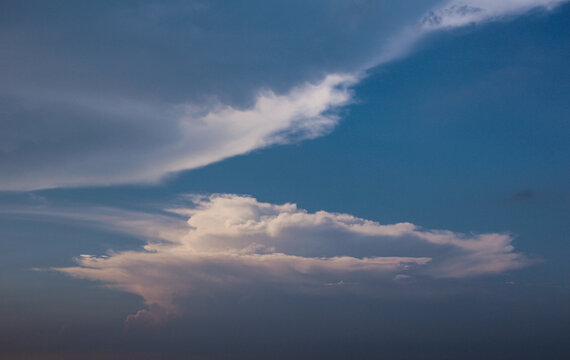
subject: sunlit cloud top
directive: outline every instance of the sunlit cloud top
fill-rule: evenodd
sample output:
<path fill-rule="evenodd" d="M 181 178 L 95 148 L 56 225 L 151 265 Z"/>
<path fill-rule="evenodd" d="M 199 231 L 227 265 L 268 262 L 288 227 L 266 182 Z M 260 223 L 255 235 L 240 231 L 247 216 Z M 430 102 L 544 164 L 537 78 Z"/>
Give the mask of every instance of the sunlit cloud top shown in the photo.
<path fill-rule="evenodd" d="M 387 291 L 389 283 L 414 279 L 429 279 L 462 278 L 496 274 L 525 267 L 533 262 L 513 248 L 511 235 L 496 233 L 468 235 L 445 230 L 427 230 L 410 223 L 384 225 L 350 215 L 320 211 L 313 213 L 297 208 L 294 204 L 279 205 L 260 202 L 253 198 L 234 195 L 214 195 L 209 197 L 193 196 L 194 206 L 168 210 L 182 218 L 118 212 L 111 216 L 101 216 L 101 211 L 85 210 L 82 216 L 62 212 L 58 215 L 104 224 L 108 228 L 140 237 L 147 244 L 140 250 L 113 252 L 99 256 L 85 254 L 76 258 L 77 266 L 53 269 L 74 277 L 97 281 L 110 288 L 141 295 L 147 307 L 130 320 L 144 319 L 153 322 L 160 322 L 184 312 L 184 298 L 209 294 L 222 290 L 275 286 L 302 293 L 335 291 L 331 286 L 344 288 L 343 284 L 353 284 L 346 291 L 373 292 Z"/>

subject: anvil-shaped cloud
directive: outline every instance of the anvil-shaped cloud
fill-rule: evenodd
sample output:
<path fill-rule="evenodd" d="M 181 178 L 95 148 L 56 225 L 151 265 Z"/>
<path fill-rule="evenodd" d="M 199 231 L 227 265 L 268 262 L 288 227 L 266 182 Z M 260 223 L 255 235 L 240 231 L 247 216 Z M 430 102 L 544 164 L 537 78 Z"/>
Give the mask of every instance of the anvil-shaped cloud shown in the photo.
<path fill-rule="evenodd" d="M 170 173 L 202 166 L 256 149 L 296 139 L 318 137 L 331 130 L 339 120 L 334 111 L 352 101 L 349 87 L 357 82 L 368 69 L 406 55 L 426 35 L 435 31 L 500 19 L 539 7 L 550 9 L 563 0 L 447 1 L 417 20 L 419 14 L 408 9 L 415 8 L 420 14 L 433 4 L 427 1 L 378 2 L 363 11 L 356 2 L 324 2 L 317 7 L 331 26 L 320 30 L 325 39 L 322 44 L 311 44 L 315 29 L 312 15 L 302 2 L 288 2 L 288 11 L 268 8 L 267 2 L 255 2 L 261 18 L 252 19 L 251 26 L 239 26 L 245 33 L 236 35 L 232 17 L 226 21 L 208 23 L 224 14 L 214 4 L 198 2 L 165 5 L 145 4 L 130 11 L 112 6 L 93 9 L 85 18 L 86 9 L 73 2 L 59 11 L 42 11 L 43 2 L 28 7 L 5 3 L 14 21 L 3 21 L 0 30 L 0 75 L 4 79 L 0 88 L 0 169 L 0 190 L 24 190 L 53 187 L 155 182 Z M 284 29 L 268 27 L 264 11 L 281 14 Z M 42 20 L 36 23 L 26 10 L 36 8 Z M 52 13 L 61 16 L 56 19 L 43 18 Z M 230 9 L 237 13 L 245 10 L 240 7 Z M 399 11 L 396 17 L 387 10 Z M 256 36 L 257 42 L 245 41 Z M 247 17 L 256 15 L 246 10 Z"/>
<path fill-rule="evenodd" d="M 524 255 L 514 252 L 511 235 L 496 233 L 469 235 L 443 230 L 427 230 L 410 223 L 386 225 L 345 214 L 322 211 L 310 213 L 292 204 L 278 205 L 260 202 L 250 197 L 234 195 L 214 195 L 207 197 L 192 196 L 194 206 L 168 210 L 173 216 L 114 212 L 106 212 L 67 215 L 100 222 L 115 229 L 142 237 L 147 241 L 143 251 L 112 252 L 102 256 L 82 255 L 77 258 L 77 266 L 53 269 L 74 277 L 101 282 L 104 286 L 140 295 L 148 307 L 129 317 L 129 321 L 141 320 L 159 322 L 184 313 L 185 298 L 210 296 L 222 290 L 227 294 L 247 288 L 263 288 L 278 287 L 290 292 L 381 291 L 395 282 L 426 279 L 461 278 L 501 273 L 526 266 L 531 263 Z"/>

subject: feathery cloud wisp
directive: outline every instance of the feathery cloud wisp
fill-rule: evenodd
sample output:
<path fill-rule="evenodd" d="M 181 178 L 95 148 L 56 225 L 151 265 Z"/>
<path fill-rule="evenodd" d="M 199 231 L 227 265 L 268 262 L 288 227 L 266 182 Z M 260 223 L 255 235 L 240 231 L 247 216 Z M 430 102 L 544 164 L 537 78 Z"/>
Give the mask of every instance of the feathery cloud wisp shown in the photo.
<path fill-rule="evenodd" d="M 51 67 L 69 60 L 46 59 L 47 76 L 38 76 L 29 84 L 29 69 L 20 70 L 22 79 L 13 79 L 17 70 L 6 74 L 6 84 L 0 87 L 0 104 L 3 110 L 3 120 L 0 124 L 0 190 L 27 190 L 39 188 L 157 182 L 167 174 L 202 166 L 256 149 L 297 139 L 321 136 L 331 130 L 338 121 L 335 110 L 350 103 L 352 99 L 349 87 L 357 82 L 368 68 L 406 56 L 425 35 L 437 30 L 448 29 L 518 15 L 536 7 L 549 9 L 565 1 L 559 0 L 449 1 L 430 12 L 414 25 L 406 27 L 390 41 L 364 66 L 344 66 L 341 71 L 325 69 L 321 80 L 299 81 L 297 86 L 284 91 L 260 91 L 249 106 L 238 106 L 216 101 L 198 107 L 196 97 L 182 95 L 185 100 L 151 101 L 123 92 L 118 96 L 99 89 L 55 87 L 50 83 L 38 85 L 44 77 L 52 81 L 56 73 Z M 0 42 L 14 51 L 5 51 L 14 55 L 23 48 L 24 55 L 31 51 L 25 47 L 31 40 L 15 29 L 1 33 Z M 197 28 L 195 35 L 198 42 L 203 34 Z M 4 68 L 18 67 L 10 62 Z M 34 70 L 42 75 L 41 68 Z"/>

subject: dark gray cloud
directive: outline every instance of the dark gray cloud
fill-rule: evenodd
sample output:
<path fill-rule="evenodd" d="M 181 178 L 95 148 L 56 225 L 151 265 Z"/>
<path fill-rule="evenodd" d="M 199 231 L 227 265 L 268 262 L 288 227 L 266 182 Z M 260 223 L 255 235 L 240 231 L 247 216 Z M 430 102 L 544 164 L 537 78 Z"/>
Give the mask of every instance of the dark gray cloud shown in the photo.
<path fill-rule="evenodd" d="M 256 91 L 266 87 L 280 94 L 305 81 L 317 81 L 327 74 L 358 70 L 362 62 L 379 50 L 388 37 L 410 22 L 414 21 L 436 1 L 404 1 L 396 3 L 389 1 L 298 1 L 276 2 L 259 1 L 235 2 L 198 0 L 164 2 L 154 1 L 78 3 L 74 1 L 45 2 L 41 1 L 6 1 L 2 3 L 3 16 L 1 30 L 3 88 L 26 90 L 33 87 L 53 93 L 72 93 L 77 90 L 95 95 L 101 94 L 138 99 L 179 103 L 215 95 L 222 103 L 234 106 L 252 104 Z"/>
<path fill-rule="evenodd" d="M 535 196 L 535 191 L 531 189 L 524 189 L 515 193 L 507 199 L 510 202 L 519 202 L 531 199 Z"/>

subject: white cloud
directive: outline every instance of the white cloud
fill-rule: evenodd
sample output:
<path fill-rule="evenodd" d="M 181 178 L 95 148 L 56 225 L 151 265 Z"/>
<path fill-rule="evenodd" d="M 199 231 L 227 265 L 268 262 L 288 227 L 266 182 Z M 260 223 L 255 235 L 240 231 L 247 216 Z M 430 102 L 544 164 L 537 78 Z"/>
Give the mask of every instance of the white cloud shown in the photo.
<path fill-rule="evenodd" d="M 384 225 L 350 215 L 322 211 L 310 213 L 291 204 L 278 205 L 259 202 L 255 198 L 233 195 L 215 195 L 208 197 L 194 197 L 195 206 L 169 210 L 175 217 L 130 213 L 88 212 L 84 215 L 70 214 L 76 218 L 104 223 L 118 230 L 143 237 L 147 241 L 143 251 L 112 252 L 103 256 L 82 255 L 77 258 L 77 266 L 54 269 L 71 276 L 100 282 L 105 286 L 139 295 L 143 298 L 147 307 L 129 320 L 143 319 L 156 322 L 184 313 L 183 298 L 202 297 L 220 291 L 231 292 L 250 287 L 266 287 L 277 286 L 294 292 L 347 290 L 362 282 L 365 291 L 382 291 L 386 284 L 415 278 L 422 279 L 461 278 L 499 273 L 523 267 L 531 263 L 524 255 L 514 252 L 511 235 L 498 233 L 470 235 L 445 231 L 423 229 L 411 223 Z"/>
<path fill-rule="evenodd" d="M 533 9 L 539 8 L 549 10 L 569 0 L 453 0 L 446 2 L 430 11 L 419 20 L 416 24 L 406 27 L 392 38 L 378 55 L 366 64 L 364 68 L 370 68 L 405 57 L 412 51 L 414 46 L 426 36 L 433 32 L 452 29 L 494 21 L 499 21 L 523 14 Z"/>
<path fill-rule="evenodd" d="M 540 7 L 550 10 L 567 0 L 502 0 L 498 1 L 494 0 L 452 0 L 437 8 L 424 17 L 421 22 L 421 29 L 427 31 L 449 28 L 459 27 L 483 22 L 503 19 L 503 18 L 522 14 L 532 9 Z"/>
<path fill-rule="evenodd" d="M 92 124 L 85 120 L 86 126 L 73 136 L 78 139 L 89 138 L 92 126 L 105 135 L 107 141 L 126 129 L 132 132 L 132 141 L 121 138 L 107 147 L 101 147 L 97 144 L 85 144 L 70 154 L 67 146 L 56 147 L 51 155 L 40 164 L 30 167 L 45 155 L 32 153 L 29 165 L 11 161 L 9 155 L 21 152 L 25 155 L 28 150 L 15 144 L 5 149 L 7 157 L 0 158 L 0 163 L 4 160 L 5 170 L 0 175 L 0 188 L 14 190 L 26 190 L 47 187 L 90 185 L 102 185 L 124 183 L 157 182 L 167 173 L 203 166 L 229 157 L 274 144 L 288 142 L 288 136 L 293 135 L 297 138 L 312 138 L 323 135 L 335 126 L 339 119 L 332 110 L 348 103 L 352 99 L 348 87 L 357 81 L 357 76 L 332 74 L 315 84 L 308 83 L 292 89 L 288 94 L 278 95 L 269 90 L 261 92 L 252 108 L 240 109 L 217 103 L 202 108 L 189 105 L 153 106 L 136 102 L 125 102 L 100 99 L 96 101 L 85 96 L 71 95 L 59 99 L 51 94 L 38 94 L 35 101 L 41 106 L 63 103 L 111 120 L 103 124 L 98 117 Z M 55 143 L 65 143 L 69 134 L 59 132 L 52 137 L 42 133 L 33 140 L 36 147 L 51 146 Z M 118 122 L 113 118 L 124 119 Z M 152 144 L 150 148 L 146 141 Z"/>
<path fill-rule="evenodd" d="M 287 91 L 277 93 L 269 89 L 259 93 L 252 105 L 246 108 L 227 105 L 218 101 L 200 106 L 190 102 L 143 101 L 98 91 L 68 90 L 29 86 L 19 82 L 15 87 L 0 89 L 6 119 L 0 125 L 0 190 L 25 190 L 54 187 L 157 182 L 170 173 L 202 166 L 256 149 L 297 139 L 321 136 L 333 128 L 338 120 L 335 110 L 351 102 L 352 96 L 349 87 L 357 82 L 368 68 L 381 65 L 407 55 L 425 35 L 434 31 L 499 19 L 523 13 L 535 7 L 551 8 L 565 1 L 527 0 L 471 0 L 467 1 L 450 1 L 432 11 L 413 26 L 404 28 L 366 65 L 344 72 L 331 73 L 320 80 L 307 82 Z"/>
<path fill-rule="evenodd" d="M 316 85 L 308 83 L 293 89 L 286 95 L 278 95 L 268 90 L 259 95 L 253 107 L 243 110 L 220 104 L 200 116 L 201 109 L 190 106 L 187 107 L 187 114 L 180 119 L 180 130 L 183 136 L 180 142 L 175 145 L 169 163 L 157 176 L 167 171 L 174 171 L 202 166 L 236 154 L 240 154 L 277 143 L 287 142 L 287 136 L 293 134 L 302 138 L 313 138 L 325 134 L 336 125 L 338 117 L 329 111 L 347 104 L 352 98 L 348 87 L 357 81 L 357 77 L 353 75 L 330 74 Z M 192 145 L 198 142 L 203 142 L 198 150 Z M 206 145 L 202 139 L 214 139 Z"/>

